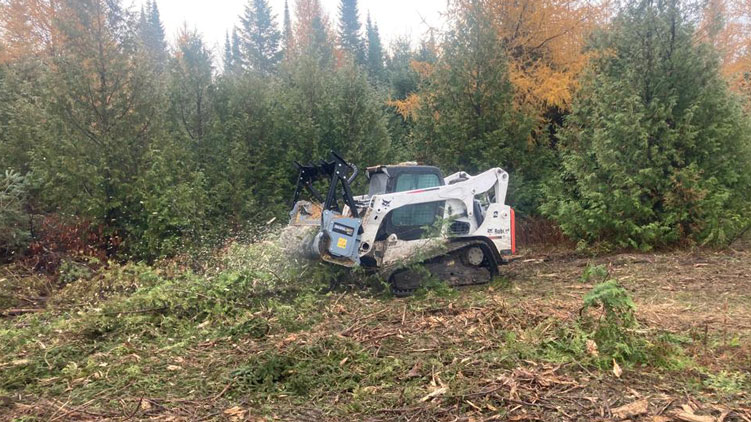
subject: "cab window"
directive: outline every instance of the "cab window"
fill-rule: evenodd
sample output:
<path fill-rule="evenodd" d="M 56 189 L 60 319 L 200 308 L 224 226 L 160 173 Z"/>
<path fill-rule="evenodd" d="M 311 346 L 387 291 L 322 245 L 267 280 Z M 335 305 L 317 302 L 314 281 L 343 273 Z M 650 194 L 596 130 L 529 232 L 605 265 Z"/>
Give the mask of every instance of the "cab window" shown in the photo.
<path fill-rule="evenodd" d="M 418 228 L 431 225 L 435 222 L 436 216 L 442 212 L 443 201 L 429 203 L 410 205 L 394 210 L 391 217 L 391 224 L 395 227 L 411 227 Z M 440 179 L 436 174 L 424 173 L 406 173 L 398 176 L 395 188 L 395 192 L 401 192 L 419 189 L 425 189 L 433 187 L 440 186 Z"/>
<path fill-rule="evenodd" d="M 440 181 L 437 175 L 428 173 L 418 174 L 405 173 L 398 176 L 395 188 L 395 192 L 400 192 L 435 187 L 440 185 Z"/>

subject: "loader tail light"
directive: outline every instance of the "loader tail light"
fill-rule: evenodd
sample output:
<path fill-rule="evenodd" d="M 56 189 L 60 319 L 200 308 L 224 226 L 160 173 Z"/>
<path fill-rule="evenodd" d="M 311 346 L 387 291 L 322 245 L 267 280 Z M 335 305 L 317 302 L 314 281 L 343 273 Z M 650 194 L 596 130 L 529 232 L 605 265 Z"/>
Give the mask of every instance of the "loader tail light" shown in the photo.
<path fill-rule="evenodd" d="M 515 212 L 513 208 L 511 208 L 510 211 L 510 219 L 511 241 L 511 249 L 512 255 L 516 253 L 516 237 L 515 216 Z"/>

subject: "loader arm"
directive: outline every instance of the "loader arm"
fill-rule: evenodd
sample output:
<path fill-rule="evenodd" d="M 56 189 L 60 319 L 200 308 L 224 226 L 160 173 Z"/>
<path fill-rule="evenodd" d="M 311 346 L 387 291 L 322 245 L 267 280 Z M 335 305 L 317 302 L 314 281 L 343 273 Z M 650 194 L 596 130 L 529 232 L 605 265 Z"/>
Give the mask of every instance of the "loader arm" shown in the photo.
<path fill-rule="evenodd" d="M 504 204 L 508 185 L 508 174 L 500 168 L 494 168 L 475 176 L 460 172 L 446 178 L 447 184 L 430 188 L 372 196 L 362 216 L 363 233 L 360 242 L 360 255 L 367 255 L 376 243 L 379 231 L 388 214 L 398 209 L 411 205 L 438 202 L 446 202 L 445 218 L 465 217 L 470 229 L 460 237 L 487 237 L 494 242 L 499 250 L 511 249 L 511 230 L 509 216 L 512 212 L 510 208 Z M 487 210 L 491 216 L 481 223 L 475 214 L 475 197 L 487 192 L 492 192 L 494 198 Z"/>

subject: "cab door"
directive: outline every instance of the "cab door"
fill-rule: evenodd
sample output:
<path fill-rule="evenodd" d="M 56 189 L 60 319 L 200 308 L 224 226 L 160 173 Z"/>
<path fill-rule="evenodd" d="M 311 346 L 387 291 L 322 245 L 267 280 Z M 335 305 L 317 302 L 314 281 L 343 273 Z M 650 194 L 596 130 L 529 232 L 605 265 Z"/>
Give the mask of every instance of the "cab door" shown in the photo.
<path fill-rule="evenodd" d="M 387 235 L 393 233 L 401 240 L 416 240 L 424 237 L 426 229 L 434 225 L 438 219 L 442 217 L 445 201 L 437 201 L 435 202 L 410 205 L 402 207 L 393 211 L 389 214 L 390 220 L 386 226 Z M 440 176 L 434 173 L 420 172 L 402 172 L 396 176 L 393 191 L 395 193 L 437 187 L 443 184 Z"/>

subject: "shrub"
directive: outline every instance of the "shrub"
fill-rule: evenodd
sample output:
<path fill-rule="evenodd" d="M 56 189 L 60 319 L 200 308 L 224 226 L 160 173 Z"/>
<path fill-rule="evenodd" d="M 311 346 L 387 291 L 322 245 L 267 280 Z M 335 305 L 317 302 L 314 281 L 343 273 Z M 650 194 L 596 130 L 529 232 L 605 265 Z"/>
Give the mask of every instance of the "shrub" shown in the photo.
<path fill-rule="evenodd" d="M 747 170 L 751 164 L 749 121 L 736 97 L 730 93 L 720 74 L 718 61 L 709 47 L 697 43 L 689 12 L 676 2 L 638 2 L 629 6 L 613 21 L 613 30 L 596 36 L 592 44 L 594 58 L 582 78 L 582 86 L 559 136 L 562 161 L 561 177 L 549 181 L 546 190 L 547 201 L 542 207 L 543 212 L 557 221 L 566 235 L 590 245 L 602 243 L 643 250 L 680 243 L 727 244 L 748 226 L 751 206 L 748 194 L 751 178 Z"/>
<path fill-rule="evenodd" d="M 0 175 L 0 256 L 15 254 L 26 247 L 30 238 L 30 234 L 26 223 L 27 221 L 26 214 L 23 209 L 26 201 L 27 193 L 27 177 L 21 175 L 8 169 L 3 175 Z"/>
<path fill-rule="evenodd" d="M 638 325 L 635 315 L 636 306 L 627 291 L 614 280 L 609 280 L 596 285 L 584 298 L 583 306 L 581 311 L 580 326 L 596 344 L 601 357 L 601 363 L 607 365 L 610 359 L 625 361 L 637 362 L 645 360 L 646 342 L 634 332 Z M 598 316 L 594 316 L 592 312 L 587 312 L 596 309 L 602 311 Z"/>
<path fill-rule="evenodd" d="M 588 264 L 581 276 L 580 280 L 583 284 L 592 281 L 601 282 L 605 281 L 609 277 L 609 273 L 607 269 L 604 265 L 596 265 Z"/>

